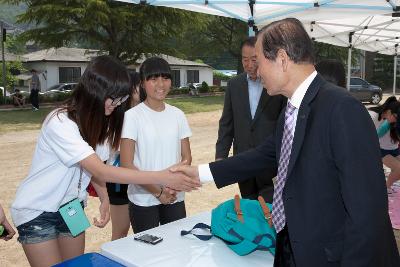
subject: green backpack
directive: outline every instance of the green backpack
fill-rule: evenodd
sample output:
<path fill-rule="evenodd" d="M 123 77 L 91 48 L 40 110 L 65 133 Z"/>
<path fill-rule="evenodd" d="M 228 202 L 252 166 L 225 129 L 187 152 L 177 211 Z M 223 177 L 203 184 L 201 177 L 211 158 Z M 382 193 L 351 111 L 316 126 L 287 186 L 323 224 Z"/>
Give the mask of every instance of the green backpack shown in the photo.
<path fill-rule="evenodd" d="M 272 225 L 270 212 L 272 204 L 266 204 L 262 197 L 259 197 L 259 201 L 255 200 L 241 199 L 236 195 L 234 199 L 229 200 L 221 204 L 212 210 L 211 223 L 211 227 L 202 223 L 197 224 L 189 231 L 181 231 L 181 236 L 191 234 L 194 229 L 211 229 L 211 235 L 202 235 L 192 234 L 202 240 L 208 240 L 213 236 L 219 237 L 236 253 L 241 256 L 246 255 L 256 250 L 261 250 L 268 251 L 275 256 L 276 231 Z"/>

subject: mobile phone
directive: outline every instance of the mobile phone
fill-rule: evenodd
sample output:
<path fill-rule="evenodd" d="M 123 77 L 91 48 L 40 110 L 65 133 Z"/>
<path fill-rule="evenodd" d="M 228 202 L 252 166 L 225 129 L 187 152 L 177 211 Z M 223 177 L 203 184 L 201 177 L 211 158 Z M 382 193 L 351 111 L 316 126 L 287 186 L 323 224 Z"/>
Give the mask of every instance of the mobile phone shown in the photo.
<path fill-rule="evenodd" d="M 2 225 L 0 225 L 0 237 L 3 237 L 8 235 L 9 233 L 6 228 Z"/>
<path fill-rule="evenodd" d="M 163 240 L 163 238 L 147 234 L 142 234 L 144 235 L 135 236 L 134 239 L 135 240 L 151 244 L 155 245 Z"/>

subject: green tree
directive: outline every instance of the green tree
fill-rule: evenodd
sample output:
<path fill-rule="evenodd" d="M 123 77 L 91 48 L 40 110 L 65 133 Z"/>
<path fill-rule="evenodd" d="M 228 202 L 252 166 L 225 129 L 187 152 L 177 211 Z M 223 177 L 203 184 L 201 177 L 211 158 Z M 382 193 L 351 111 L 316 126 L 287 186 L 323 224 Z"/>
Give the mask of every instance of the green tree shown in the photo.
<path fill-rule="evenodd" d="M 13 61 L 11 62 L 6 62 L 6 85 L 9 92 L 11 92 L 11 88 L 13 88 L 13 85 L 17 84 L 18 79 L 12 74 L 14 71 L 21 72 L 19 73 L 27 71 L 25 70 L 21 61 Z M 1 84 L 0 86 L 2 86 L 3 76 L 2 71 L 0 71 L 0 80 Z M 1 60 L 0 63 L 1 65 Z"/>
<path fill-rule="evenodd" d="M 142 54 L 174 52 L 173 48 L 168 47 L 166 40 L 172 38 L 181 36 L 183 27 L 191 22 L 193 18 L 191 12 L 170 8 L 129 4 L 116 1 L 98 0 L 74 0 L 64 1 L 42 0 L 2 0 L 8 3 L 17 4 L 24 2 L 27 6 L 26 12 L 18 16 L 18 23 L 33 23 L 35 27 L 23 33 L 24 40 L 32 40 L 45 47 L 54 47 L 69 46 L 84 42 L 94 48 L 109 52 L 109 54 L 129 63 L 134 63 Z"/>
<path fill-rule="evenodd" d="M 348 49 L 349 48 L 336 46 L 329 44 L 317 42 L 314 42 L 314 48 L 316 57 L 316 61 L 318 62 L 324 59 L 336 59 L 342 62 L 345 66 L 347 65 L 348 55 Z M 359 58 L 360 52 L 359 50 L 353 48 L 352 53 L 352 64 L 353 66 L 356 62 L 357 58 Z"/>
<path fill-rule="evenodd" d="M 8 34 L 7 35 L 5 46 L 7 51 L 14 54 L 22 54 L 26 53 L 26 49 L 24 40 L 18 35 Z"/>
<path fill-rule="evenodd" d="M 241 65 L 240 60 L 241 60 L 240 45 L 243 40 L 247 37 L 247 25 L 246 23 L 236 19 L 202 14 L 197 14 L 195 18 L 192 18 L 198 23 L 190 23 L 185 29 L 184 36 L 182 40 L 171 39 L 169 44 L 177 48 L 177 56 L 184 57 L 187 59 L 192 60 L 201 59 L 207 64 L 211 65 L 215 68 L 220 69 L 235 69 Z"/>

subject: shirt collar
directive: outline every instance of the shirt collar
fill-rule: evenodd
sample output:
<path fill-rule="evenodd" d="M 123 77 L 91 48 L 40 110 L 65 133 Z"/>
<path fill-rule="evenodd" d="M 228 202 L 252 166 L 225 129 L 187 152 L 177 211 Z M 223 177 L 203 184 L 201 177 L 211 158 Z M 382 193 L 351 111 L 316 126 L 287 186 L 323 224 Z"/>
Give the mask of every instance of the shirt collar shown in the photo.
<path fill-rule="evenodd" d="M 258 78 L 258 75 L 256 80 L 252 80 L 248 74 L 246 74 L 247 79 L 248 83 L 249 81 L 254 82 L 259 82 L 260 84 L 261 81 L 259 76 Z"/>
<path fill-rule="evenodd" d="M 306 93 L 308 88 L 316 76 L 317 74 L 318 73 L 314 70 L 299 86 L 295 91 L 289 101 L 296 109 L 299 109 L 302 101 Z"/>

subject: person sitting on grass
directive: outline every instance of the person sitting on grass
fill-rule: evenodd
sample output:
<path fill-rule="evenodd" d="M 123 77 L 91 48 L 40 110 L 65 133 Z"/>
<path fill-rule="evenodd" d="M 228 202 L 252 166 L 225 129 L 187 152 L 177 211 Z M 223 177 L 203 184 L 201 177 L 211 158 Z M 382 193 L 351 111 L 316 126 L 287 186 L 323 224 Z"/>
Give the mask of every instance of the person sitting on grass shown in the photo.
<path fill-rule="evenodd" d="M 21 93 L 19 89 L 15 89 L 15 91 L 13 95 L 12 94 L 13 104 L 15 107 L 24 107 L 25 103 L 25 98 Z"/>

